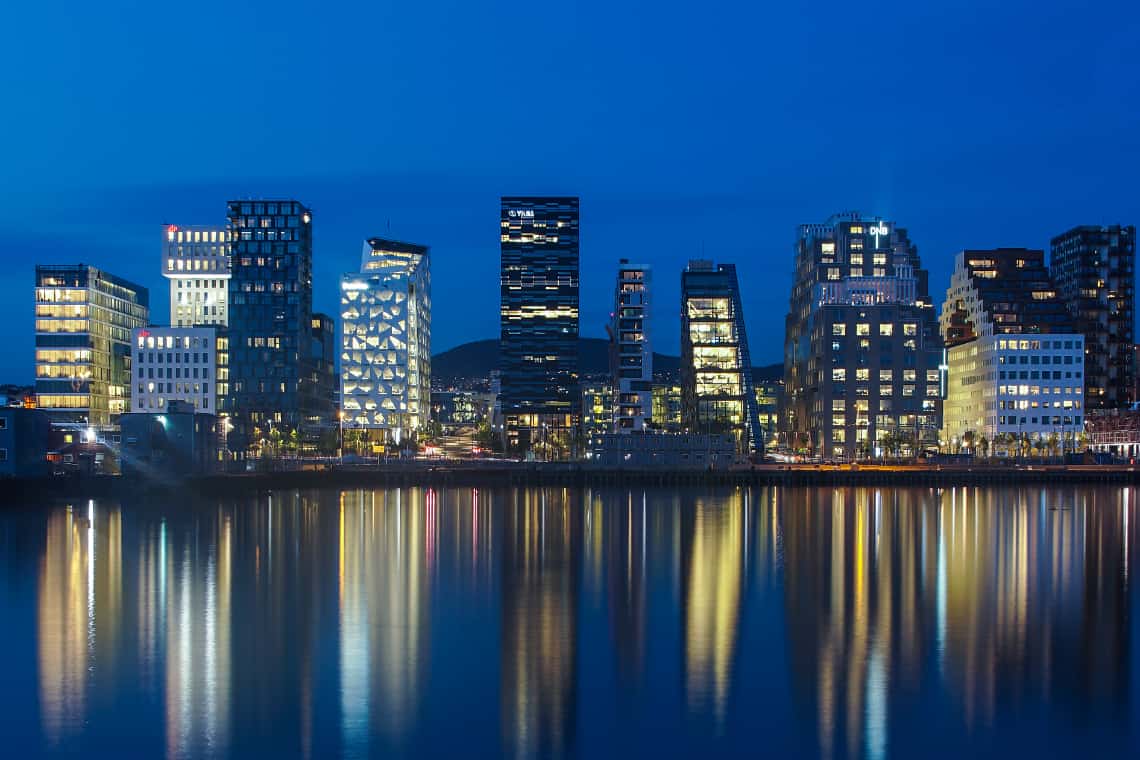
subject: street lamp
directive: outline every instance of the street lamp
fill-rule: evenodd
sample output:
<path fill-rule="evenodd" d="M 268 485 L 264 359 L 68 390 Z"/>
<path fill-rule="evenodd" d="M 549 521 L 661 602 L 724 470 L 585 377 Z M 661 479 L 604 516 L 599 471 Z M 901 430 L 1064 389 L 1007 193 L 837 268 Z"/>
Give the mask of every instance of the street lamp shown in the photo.
<path fill-rule="evenodd" d="M 338 439 L 337 456 L 339 461 L 343 464 L 343 459 L 344 425 L 344 414 L 343 410 L 338 410 Z"/>

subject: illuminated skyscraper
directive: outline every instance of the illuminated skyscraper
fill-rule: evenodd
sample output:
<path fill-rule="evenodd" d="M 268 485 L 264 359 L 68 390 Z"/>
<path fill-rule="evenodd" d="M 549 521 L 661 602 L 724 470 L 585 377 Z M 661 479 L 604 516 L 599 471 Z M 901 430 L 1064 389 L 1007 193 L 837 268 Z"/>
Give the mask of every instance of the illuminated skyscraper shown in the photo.
<path fill-rule="evenodd" d="M 1075 328 L 1085 336 L 1085 381 L 1087 410 L 1127 407 L 1136 371 L 1133 358 L 1135 310 L 1135 277 L 1136 231 L 1134 226 L 1109 226 L 1080 226 L 1054 238 L 1051 244 L 1050 269 L 1060 297 L 1075 322 Z"/>
<path fill-rule="evenodd" d="M 36 270 L 35 308 L 36 316 L 36 383 L 37 405 L 50 413 L 54 421 L 106 425 L 127 410 L 131 384 L 131 331 L 148 323 L 148 289 L 84 264 L 70 265 L 37 265 Z"/>
<path fill-rule="evenodd" d="M 615 433 L 625 433 L 644 430 L 647 423 L 652 421 L 652 350 L 649 331 L 650 309 L 650 271 L 648 267 L 632 265 L 625 259 L 621 259 L 615 292 L 615 302 L 609 330 L 611 346 L 611 371 L 614 383 L 613 426 Z"/>
<path fill-rule="evenodd" d="M 360 273 L 344 274 L 341 281 L 341 408 L 345 425 L 377 431 L 380 437 L 399 441 L 403 436 L 421 429 L 428 421 L 430 406 L 431 326 L 430 256 L 428 247 L 373 237 L 364 244 Z"/>
<path fill-rule="evenodd" d="M 578 375 L 579 305 L 579 199 L 575 197 L 502 197 L 501 202 L 501 267 L 500 400 L 508 446 L 522 447 L 566 437 L 576 424 L 579 412 Z"/>
<path fill-rule="evenodd" d="M 694 433 L 731 433 L 736 437 L 738 452 L 753 453 L 763 449 L 743 312 L 735 266 L 730 264 L 714 265 L 711 261 L 693 260 L 682 274 L 681 370 L 684 426 Z"/>
<path fill-rule="evenodd" d="M 225 326 L 228 322 L 228 286 L 230 278 L 230 231 L 224 228 L 195 226 L 191 227 L 170 224 L 163 228 L 162 264 L 164 277 L 170 282 L 170 313 L 169 326 L 174 327 L 189 327 L 201 325 L 216 325 Z"/>
<path fill-rule="evenodd" d="M 836 215 L 823 224 L 801 224 L 796 247 L 794 281 L 786 323 L 784 373 L 785 406 L 778 422 L 790 447 L 826 457 L 851 458 L 876 454 L 914 454 L 937 445 L 941 411 L 940 361 L 941 344 L 925 271 L 921 268 L 917 247 L 900 227 L 880 220 L 862 220 L 857 213 Z"/>

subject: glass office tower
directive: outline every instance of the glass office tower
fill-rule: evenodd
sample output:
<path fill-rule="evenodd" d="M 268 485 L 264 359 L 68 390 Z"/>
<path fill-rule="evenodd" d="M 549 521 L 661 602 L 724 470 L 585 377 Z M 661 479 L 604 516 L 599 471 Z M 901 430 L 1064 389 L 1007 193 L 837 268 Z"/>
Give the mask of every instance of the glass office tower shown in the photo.
<path fill-rule="evenodd" d="M 569 452 L 580 412 L 578 387 L 579 289 L 579 201 L 578 197 L 502 197 L 501 206 L 500 401 L 507 445 L 513 449 L 538 450 L 545 455 L 559 456 Z"/>
<path fill-rule="evenodd" d="M 36 383 L 37 405 L 47 411 L 55 422 L 81 423 L 96 426 L 107 426 L 128 409 L 131 380 L 131 331 L 148 323 L 149 294 L 146 288 L 84 264 L 70 265 L 40 265 L 36 267 L 35 309 Z"/>
<path fill-rule="evenodd" d="M 345 427 L 372 432 L 374 440 L 396 442 L 422 429 L 428 422 L 430 403 L 431 355 L 431 311 L 430 258 L 429 247 L 373 237 L 365 243 L 360 272 L 343 275 L 341 282 L 341 410 Z"/>
<path fill-rule="evenodd" d="M 1121 408 L 1129 404 L 1136 371 L 1133 356 L 1135 337 L 1135 277 L 1136 231 L 1134 226 L 1079 226 L 1051 240 L 1050 273 L 1077 329 L 1085 338 L 1085 376 L 1086 410 Z"/>
<path fill-rule="evenodd" d="M 694 433 L 731 433 L 736 438 L 738 453 L 752 454 L 763 449 L 742 305 L 735 266 L 730 264 L 714 265 L 712 261 L 693 260 L 682 274 L 681 289 L 681 373 L 683 421 L 685 428 Z"/>
<path fill-rule="evenodd" d="M 229 438 L 231 447 L 258 447 L 262 441 L 297 430 L 322 418 L 321 394 L 313 381 L 312 310 L 312 216 L 310 210 L 295 200 L 246 200 L 227 203 L 227 217 L 232 247 L 229 310 L 228 358 L 229 396 L 227 409 L 232 415 L 234 429 Z M 331 417 L 331 409 L 324 409 L 324 414 Z"/>

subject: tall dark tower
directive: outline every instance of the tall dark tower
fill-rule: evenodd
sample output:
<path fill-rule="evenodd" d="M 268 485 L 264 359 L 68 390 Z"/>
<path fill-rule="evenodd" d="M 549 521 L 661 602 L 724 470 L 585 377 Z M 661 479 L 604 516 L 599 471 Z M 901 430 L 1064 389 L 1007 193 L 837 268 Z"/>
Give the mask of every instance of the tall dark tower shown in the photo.
<path fill-rule="evenodd" d="M 231 278 L 229 282 L 229 396 L 227 407 L 234 417 L 231 448 L 255 445 L 260 439 L 273 439 L 272 430 L 284 436 L 308 423 L 315 422 L 327 411 L 317 387 L 312 342 L 312 216 L 310 210 L 295 200 L 229 201 L 227 208 L 227 224 L 232 240 Z"/>
<path fill-rule="evenodd" d="M 1136 236 L 1135 226 L 1079 226 L 1051 240 L 1050 272 L 1062 299 L 1085 339 L 1085 410 L 1120 408 L 1128 405 L 1136 372 L 1133 359 L 1135 308 L 1134 304 Z"/>
<path fill-rule="evenodd" d="M 579 287 L 579 199 L 575 197 L 502 197 L 501 206 L 500 399 L 508 447 L 525 449 L 535 447 L 547 455 L 567 446 L 580 414 L 578 391 Z"/>

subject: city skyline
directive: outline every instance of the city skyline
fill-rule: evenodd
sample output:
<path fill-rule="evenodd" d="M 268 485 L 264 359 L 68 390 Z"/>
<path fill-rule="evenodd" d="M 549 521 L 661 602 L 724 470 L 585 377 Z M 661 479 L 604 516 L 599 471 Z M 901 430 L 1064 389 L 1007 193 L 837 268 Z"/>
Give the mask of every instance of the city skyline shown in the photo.
<path fill-rule="evenodd" d="M 85 262 L 151 287 L 155 314 L 166 314 L 166 296 L 151 264 L 159 255 L 151 232 L 157 224 L 221 224 L 225 199 L 296 197 L 315 210 L 314 309 L 335 313 L 338 275 L 351 269 L 361 239 L 377 235 L 422 241 L 433 248 L 437 351 L 497 334 L 497 248 L 489 222 L 502 194 L 573 194 L 582 198 L 582 335 L 604 337 L 613 265 L 624 256 L 643 261 L 659 271 L 657 302 L 679 303 L 678 273 L 689 259 L 704 257 L 738 264 L 756 363 L 779 362 L 796 224 L 855 207 L 868 216 L 905 220 L 936 289 L 948 281 L 957 251 L 1014 246 L 1047 249 L 1051 238 L 1076 225 L 1131 223 L 1140 216 L 1133 178 L 1140 167 L 1140 135 L 1132 128 L 1139 71 L 1129 52 L 1140 14 L 1133 6 L 1074 14 L 1061 3 L 921 7 L 893 2 L 876 9 L 877 46 L 850 31 L 868 22 L 858 7 L 748 7 L 704 13 L 666 2 L 647 15 L 586 2 L 567 13 L 550 8 L 448 8 L 442 17 L 421 7 L 347 9 L 337 14 L 284 4 L 273 15 L 203 3 L 187 14 L 163 7 L 136 14 L 75 7 L 59 25 L 37 6 L 14 8 L 9 23 L 23 31 L 0 54 L 15 84 L 8 89 L 12 112 L 36 116 L 8 124 L 6 161 L 0 163 L 0 254 L 10 269 L 0 291 L 13 340 L 0 365 L 4 382 L 31 382 L 32 315 L 23 296 L 35 262 Z M 525 59 L 544 84 L 574 101 L 499 97 L 506 72 Z M 219 120 L 211 107 L 234 70 L 265 70 L 273 71 Z M 204 46 L 193 66 L 166 49 L 171 28 Z M 381 57 L 350 38 L 365 28 L 385 28 L 391 38 Z M 676 354 L 680 326 L 659 318 L 658 348 Z M 285 121 L 273 117 L 275 105 L 304 93 L 311 101 Z M 94 36 L 102 52 L 79 66 L 58 51 L 83 48 Z M 236 125 L 257 133 L 236 160 L 231 147 Z M 756 44 L 755 29 L 790 29 Z M 428 27 L 432 55 L 421 54 Z M 681 40 L 695 55 L 676 56 Z"/>
<path fill-rule="evenodd" d="M 145 235 L 147 250 L 124 258 L 114 258 L 114 267 L 102 263 L 113 258 L 100 255 L 58 256 L 45 252 L 40 259 L 18 259 L 14 271 L 27 270 L 28 280 L 0 282 L 0 293 L 10 290 L 18 294 L 6 300 L 0 310 L 15 327 L 9 338 L 13 349 L 0 356 L 0 380 L 30 384 L 34 378 L 34 313 L 25 296 L 36 264 L 86 264 L 138 283 L 150 291 L 150 323 L 156 326 L 175 326 L 169 324 L 170 303 L 167 282 L 162 272 L 164 249 L 155 229 L 174 223 L 164 220 L 127 225 Z M 433 249 L 433 285 L 438 315 L 433 326 L 433 356 L 468 342 L 496 338 L 498 327 L 497 291 L 498 259 L 497 241 L 483 244 L 492 251 L 481 259 L 457 261 L 461 257 L 455 247 L 440 254 L 430 239 L 432 229 L 447 237 L 447 227 L 426 225 L 420 239 Z M 774 241 L 760 261 L 743 256 L 723 259 L 769 284 L 762 289 L 750 284 L 749 277 L 741 273 L 741 290 L 754 365 L 762 366 L 782 363 L 785 319 L 773 309 L 786 312 L 794 262 L 797 224 L 789 224 L 783 252 Z M 623 254 L 606 261 L 582 242 L 581 337 L 605 339 L 612 309 L 612 274 Z M 654 350 L 667 355 L 680 355 L 680 320 L 672 318 L 671 305 L 680 303 L 680 275 L 691 258 L 674 261 L 673 255 L 645 254 L 641 260 L 658 271 L 653 310 L 656 328 Z M 313 308 L 316 312 L 339 313 L 340 276 L 358 264 L 360 239 L 375 236 L 370 232 L 354 235 L 344 229 L 335 230 L 336 237 L 352 237 L 351 252 L 322 255 L 319 241 L 328 222 L 322 216 L 314 221 Z M 938 292 L 949 284 L 956 256 L 964 250 L 984 249 L 981 245 L 963 245 L 941 257 L 927 258 L 928 247 L 913 223 L 906 226 L 930 275 L 931 291 Z M 1017 241 L 992 248 L 1023 247 L 1049 250 L 1050 239 L 1074 227 L 1102 223 L 1086 219 L 1044 228 L 1031 242 Z M 181 226 L 225 228 L 225 200 L 196 197 L 195 206 L 221 208 L 221 214 L 187 216 Z M 609 237 L 607 221 L 591 221 L 590 198 L 583 198 L 583 240 Z M 1091 215 L 1104 218 L 1103 226 L 1132 224 L 1137 217 L 1113 219 L 1094 211 Z M 479 200 L 482 213 L 497 213 L 499 196 Z M 477 220 L 482 236 L 490 240 L 495 226 L 484 218 Z M 838 207 L 806 218 L 822 223 L 839 212 Z M 489 300 L 490 317 L 469 305 Z M 864 220 L 885 218 L 882 214 L 856 210 Z M 441 301 L 439 279 L 443 279 L 449 299 Z M 439 259 L 450 261 L 451 268 L 440 271 Z M 264 200 L 274 196 L 268 192 L 250 198 Z M 473 263 L 480 274 L 475 278 L 471 273 Z M 766 263 L 774 268 L 759 272 Z M 458 282 L 463 294 L 454 292 Z M 293 194 L 304 203 L 305 195 Z M 413 238 L 392 233 L 391 237 Z"/>

